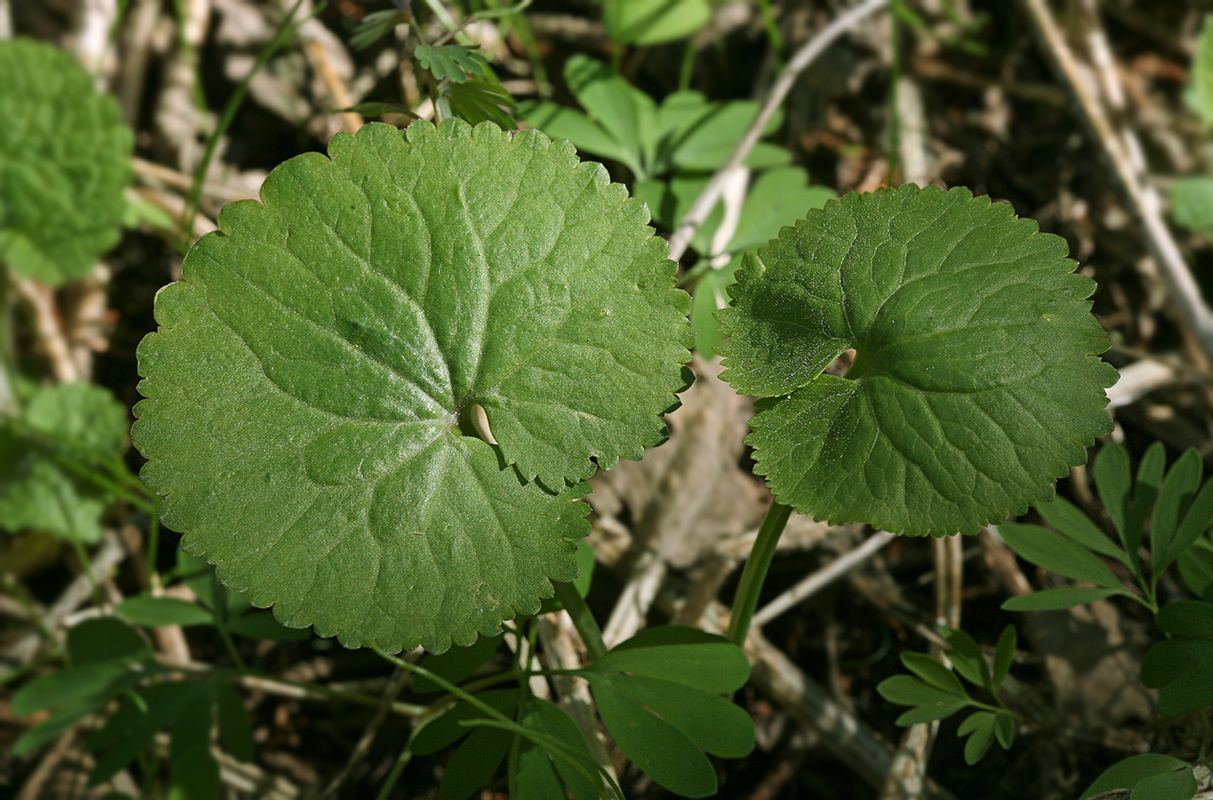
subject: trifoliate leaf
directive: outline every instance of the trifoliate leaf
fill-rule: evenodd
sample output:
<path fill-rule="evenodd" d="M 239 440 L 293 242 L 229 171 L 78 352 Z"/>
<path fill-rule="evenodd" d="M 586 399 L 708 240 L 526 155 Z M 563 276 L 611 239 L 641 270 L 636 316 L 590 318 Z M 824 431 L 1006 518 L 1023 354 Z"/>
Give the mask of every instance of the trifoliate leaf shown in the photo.
<path fill-rule="evenodd" d="M 109 494 L 86 476 L 98 469 L 92 460 L 118 459 L 126 448 L 127 413 L 106 389 L 86 383 L 72 383 L 40 388 L 28 400 L 21 421 L 0 418 L 0 527 L 13 533 L 25 530 L 41 531 L 91 544 L 99 540 L 102 532 L 101 518 L 111 501 Z"/>
<path fill-rule="evenodd" d="M 112 97 L 96 93 L 91 79 L 69 55 L 43 43 L 24 38 L 0 42 L 0 118 L 5 121 L 0 127 L 0 264 L 7 263 L 20 273 L 53 285 L 89 274 L 98 256 L 116 243 L 126 208 L 122 190 L 130 181 L 133 134 L 121 121 L 121 110 Z"/>
<path fill-rule="evenodd" d="M 314 624 L 318 633 L 394 651 L 422 644 L 434 652 L 498 633 L 500 620 L 537 610 L 551 583 L 576 577 L 572 542 L 587 534 L 582 478 L 622 457 L 635 458 L 664 437 L 660 414 L 673 403 L 688 353 L 687 296 L 675 289 L 665 244 L 653 236 L 644 207 L 608 181 L 602 166 L 579 163 L 572 148 L 530 130 L 511 137 L 493 126 L 450 121 L 439 127 L 415 122 L 405 135 L 378 123 L 333 139 L 329 157 L 306 154 L 277 167 L 262 186 L 261 201 L 230 204 L 220 216 L 221 231 L 203 238 L 184 261 L 184 281 L 160 291 L 155 311 L 161 328 L 140 345 L 141 392 L 133 438 L 149 460 L 143 478 L 164 499 L 164 521 L 185 534 L 184 547 L 216 564 L 219 578 L 293 627 Z M 499 447 L 468 434 L 481 407 Z"/>
<path fill-rule="evenodd" d="M 1081 794 L 1080 800 L 1092 797 L 1113 789 L 1134 787 L 1142 781 L 1152 776 L 1170 773 L 1190 768 L 1189 764 L 1173 757 L 1154 753 L 1145 753 L 1127 757 L 1108 768 Z"/>
<path fill-rule="evenodd" d="M 352 34 L 350 40 L 351 45 L 357 50 L 364 50 L 372 44 L 393 31 L 397 25 L 406 23 L 409 15 L 399 10 L 394 8 L 366 14 Z"/>
<path fill-rule="evenodd" d="M 1093 281 L 1074 273 L 1062 239 L 1038 232 L 1034 222 L 1016 218 L 1009 206 L 973 197 L 967 190 L 906 187 L 832 201 L 742 263 L 730 308 L 721 311 L 725 378 L 740 391 L 762 397 L 747 442 L 754 447 L 757 466 L 780 501 L 820 519 L 838 523 L 864 521 L 894 532 L 916 535 L 968 532 L 1052 497 L 1052 481 L 1086 459 L 1085 446 L 1111 428 L 1103 388 L 1113 384 L 1117 373 L 1095 357 L 1107 347 L 1106 337 L 1088 310 Z M 821 374 L 826 365 L 850 347 L 858 353 L 845 379 Z"/>
<path fill-rule="evenodd" d="M 455 83 L 462 83 L 468 80 L 468 75 L 483 76 L 488 62 L 486 58 L 478 52 L 478 46 L 469 46 L 449 44 L 440 46 L 422 45 L 416 48 L 415 55 L 422 67 L 427 70 L 438 80 L 449 80 Z"/>
<path fill-rule="evenodd" d="M 517 100 L 499 83 L 486 80 L 472 80 L 464 83 L 454 83 L 446 91 L 453 114 L 474 125 L 484 121 L 492 122 L 504 129 L 514 129 L 518 125 L 509 111 L 517 108 Z"/>

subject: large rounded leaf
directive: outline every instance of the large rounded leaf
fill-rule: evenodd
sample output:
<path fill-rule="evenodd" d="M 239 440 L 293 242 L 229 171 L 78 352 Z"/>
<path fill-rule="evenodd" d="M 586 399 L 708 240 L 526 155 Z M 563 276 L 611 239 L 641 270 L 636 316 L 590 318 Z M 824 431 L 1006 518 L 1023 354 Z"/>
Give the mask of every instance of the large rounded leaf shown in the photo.
<path fill-rule="evenodd" d="M 891 531 L 917 535 L 969 532 L 1052 497 L 1051 481 L 1086 459 L 1084 447 L 1111 427 L 1103 389 L 1115 382 L 1116 371 L 1096 358 L 1107 346 L 1105 334 L 1089 312 L 1093 281 L 1077 274 L 1060 237 L 1039 233 L 1034 222 L 1016 218 L 1009 206 L 974 197 L 967 191 L 907 186 L 827 203 L 743 263 L 730 308 L 721 311 L 725 378 L 740 391 L 761 396 L 750 437 L 759 470 L 781 502 L 831 523 L 867 522 Z M 825 366 L 850 347 L 857 357 L 844 379 L 822 374 Z"/>
<path fill-rule="evenodd" d="M 0 264 L 7 263 L 25 275 L 55 285 L 90 273 L 99 254 L 115 245 L 125 205 L 122 193 L 130 181 L 133 132 L 122 123 L 120 107 L 111 96 L 96 93 L 91 77 L 67 54 L 45 43 L 24 39 L 0 42 L 0 140 Z"/>
<path fill-rule="evenodd" d="M 661 412 L 673 404 L 688 353 L 687 296 L 675 289 L 665 246 L 647 226 L 647 212 L 596 165 L 579 163 L 572 148 L 531 130 L 511 137 L 493 126 L 412 124 L 406 136 L 383 124 L 333 138 L 329 159 L 314 153 L 290 160 L 268 176 L 258 202 L 233 203 L 220 217 L 221 232 L 202 238 L 184 262 L 184 280 L 161 291 L 155 309 L 161 328 L 140 345 L 141 392 L 133 440 L 149 460 L 143 478 L 163 499 L 164 521 L 185 533 L 184 547 L 216 564 L 221 579 L 292 626 L 314 624 L 318 633 L 393 650 L 421 645 L 436 651 L 498 632 L 501 619 L 537 610 L 552 581 L 576 576 L 572 542 L 586 534 L 583 478 L 598 464 L 608 467 L 662 440 Z M 484 408 L 497 447 L 469 434 L 477 407 Z"/>

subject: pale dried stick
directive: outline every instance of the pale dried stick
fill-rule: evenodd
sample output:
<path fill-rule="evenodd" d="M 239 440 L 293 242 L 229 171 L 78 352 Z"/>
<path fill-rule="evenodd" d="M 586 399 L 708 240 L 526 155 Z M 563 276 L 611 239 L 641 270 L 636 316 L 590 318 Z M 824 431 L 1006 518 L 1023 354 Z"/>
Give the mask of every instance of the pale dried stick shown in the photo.
<path fill-rule="evenodd" d="M 57 306 L 54 290 L 47 286 L 12 272 L 9 277 L 18 299 L 25 307 L 31 319 L 37 338 L 38 345 L 46 359 L 57 382 L 71 382 L 81 380 L 85 373 L 72 357 L 71 349 L 61 323 L 61 316 Z"/>
<path fill-rule="evenodd" d="M 107 577 L 112 569 L 125 558 L 126 552 L 112 532 L 107 531 L 88 569 L 88 574 L 78 575 L 42 617 L 42 626 L 44 630 L 54 631 L 82 604 L 92 596 L 94 585 Z M 6 651 L 5 658 L 20 663 L 27 663 L 39 646 L 41 635 L 37 632 L 31 632 L 19 640 Z"/>
<path fill-rule="evenodd" d="M 25 783 L 17 796 L 17 800 L 37 800 L 45 795 L 44 791 L 49 780 L 55 776 L 61 764 L 69 754 L 77 738 L 77 731 L 76 726 L 72 726 L 60 736 L 53 747 L 48 751 Z"/>
<path fill-rule="evenodd" d="M 666 561 L 655 550 L 645 549 L 640 555 L 627 584 L 621 593 L 603 630 L 603 640 L 609 649 L 631 637 L 644 626 L 645 617 L 655 598 L 667 573 Z"/>
<path fill-rule="evenodd" d="M 929 759 L 940 725 L 938 720 L 911 725 L 903 735 L 887 780 L 881 794 L 881 800 L 918 800 L 924 795 Z M 959 627 L 960 617 L 963 561 L 960 536 L 956 535 L 934 540 L 933 545 L 935 568 L 936 624 L 940 626 Z M 948 663 L 943 647 L 938 642 L 932 642 L 929 649 L 932 655 Z"/>
<path fill-rule="evenodd" d="M 1154 359 L 1143 359 L 1120 369 L 1118 381 L 1106 391 L 1109 398 L 1109 410 L 1130 405 L 1158 388 L 1177 382 L 1181 377 L 1180 373 L 1174 368 Z"/>
<path fill-rule="evenodd" d="M 321 78 L 336 107 L 342 109 L 350 109 L 354 104 L 348 89 L 332 65 L 322 42 L 316 39 L 312 39 L 306 42 L 306 51 L 314 68 Z M 361 115 L 356 112 L 346 110 L 339 113 L 344 132 L 356 133 L 364 124 Z"/>
<path fill-rule="evenodd" d="M 122 45 L 122 57 L 118 68 L 119 74 L 118 96 L 123 110 L 123 120 L 130 125 L 136 124 L 144 92 L 152 43 L 163 5 L 157 0 L 137 0 L 127 12 L 121 35 Z"/>
<path fill-rule="evenodd" d="M 1162 217 L 1161 200 L 1156 189 L 1145 182 L 1133 162 L 1134 147 L 1115 131 L 1099 98 L 1095 96 L 1084 77 L 1084 66 L 1078 61 L 1065 40 L 1045 0 L 1022 0 L 1056 71 L 1071 93 L 1084 121 L 1111 167 L 1113 175 L 1123 191 L 1144 235 L 1146 246 L 1159 268 L 1159 272 L 1183 322 L 1207 358 L 1213 361 L 1213 315 L 1203 301 L 1198 288 L 1182 257 L 1175 241 Z"/>
<path fill-rule="evenodd" d="M 670 258 L 676 262 L 682 257 L 695 233 L 707 218 L 718 200 L 731 172 L 740 167 L 761 136 L 762 132 L 793 86 L 798 76 L 839 37 L 864 19 L 887 6 L 888 0 L 866 0 L 863 3 L 843 13 L 797 51 L 770 90 L 757 116 L 723 166 L 716 172 L 686 213 L 670 239 Z"/>
<path fill-rule="evenodd" d="M 859 546 L 844 554 L 804 579 L 777 597 L 755 614 L 752 620 L 752 625 L 759 626 L 768 622 L 814 594 L 841 577 L 864 560 L 873 555 L 897 537 L 886 531 L 877 531 Z"/>
<path fill-rule="evenodd" d="M 572 718 L 585 739 L 596 762 L 610 774 L 613 780 L 618 780 L 618 776 L 610 759 L 604 736 L 596 721 L 593 711 L 594 706 L 588 683 L 584 678 L 568 675 L 552 676 L 552 683 L 558 697 L 559 704 Z M 541 616 L 538 621 L 538 636 L 542 644 L 547 667 L 551 669 L 572 670 L 584 666 L 587 661 L 586 653 L 579 647 L 580 639 L 566 610 Z"/>

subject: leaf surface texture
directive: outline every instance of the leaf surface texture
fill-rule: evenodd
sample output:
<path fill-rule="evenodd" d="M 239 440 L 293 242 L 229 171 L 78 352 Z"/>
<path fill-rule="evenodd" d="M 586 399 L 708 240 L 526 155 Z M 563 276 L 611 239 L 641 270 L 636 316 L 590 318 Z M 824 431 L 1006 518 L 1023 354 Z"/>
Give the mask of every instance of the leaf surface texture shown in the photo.
<path fill-rule="evenodd" d="M 730 308 L 721 311 L 725 378 L 740 391 L 761 397 L 748 442 L 754 447 L 757 466 L 780 501 L 833 524 L 862 521 L 895 532 L 917 535 L 971 532 L 1052 496 L 1051 481 L 1086 459 L 1084 447 L 1111 428 L 1103 389 L 1115 381 L 1115 369 L 1096 358 L 1107 346 L 1106 336 L 1089 311 L 1094 282 L 1076 273 L 1060 237 L 1039 233 L 1034 222 L 1017 218 L 1009 206 L 974 197 L 966 190 L 905 187 L 830 202 L 742 263 Z M 821 373 L 849 347 L 857 354 L 845 378 Z"/>
<path fill-rule="evenodd" d="M 164 520 L 186 534 L 184 547 L 216 564 L 221 579 L 260 606 L 274 605 L 283 623 L 394 651 L 420 644 L 435 652 L 498 632 L 500 620 L 537 610 L 551 583 L 576 577 L 573 542 L 586 534 L 583 478 L 663 440 L 662 412 L 674 403 L 688 356 L 687 295 L 673 288 L 673 264 L 647 224 L 647 212 L 596 165 L 579 163 L 572 147 L 531 131 L 511 136 L 492 125 L 414 123 L 406 135 L 376 123 L 332 141 L 329 159 L 315 153 L 290 160 L 268 176 L 261 199 L 232 204 L 220 215 L 220 232 L 201 239 L 184 263 L 184 280 L 161 291 L 155 310 L 161 327 L 140 346 L 141 392 L 133 440 L 150 460 L 143 477 L 164 498 Z M 477 407 L 483 408 L 496 446 L 469 434 Z"/>

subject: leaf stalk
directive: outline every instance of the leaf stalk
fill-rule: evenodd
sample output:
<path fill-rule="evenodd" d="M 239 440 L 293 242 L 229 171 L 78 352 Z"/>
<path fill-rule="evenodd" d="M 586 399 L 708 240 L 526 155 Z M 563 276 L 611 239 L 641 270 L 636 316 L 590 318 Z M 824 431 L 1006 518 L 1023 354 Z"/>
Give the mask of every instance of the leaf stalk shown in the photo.
<path fill-rule="evenodd" d="M 727 638 L 739 646 L 743 646 L 754 615 L 762 588 L 780 538 L 792 511 L 791 507 L 773 500 L 759 530 L 749 558 L 745 564 L 731 615 Z"/>

